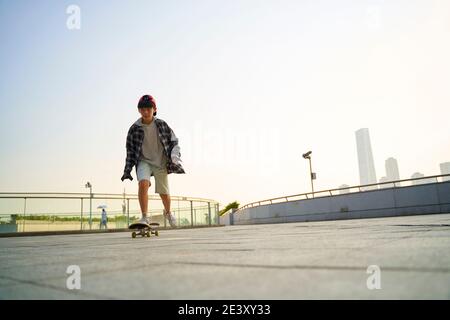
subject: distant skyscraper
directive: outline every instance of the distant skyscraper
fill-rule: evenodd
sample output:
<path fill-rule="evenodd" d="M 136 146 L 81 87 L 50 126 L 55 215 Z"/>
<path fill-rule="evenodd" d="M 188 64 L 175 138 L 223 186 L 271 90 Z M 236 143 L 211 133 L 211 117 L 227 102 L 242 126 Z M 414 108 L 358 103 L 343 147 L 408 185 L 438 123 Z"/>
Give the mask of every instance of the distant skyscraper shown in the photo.
<path fill-rule="evenodd" d="M 450 174 L 450 162 L 440 163 L 440 169 L 441 175 L 446 174 Z M 450 181 L 450 176 L 449 177 L 445 177 L 444 176 L 443 181 Z"/>
<path fill-rule="evenodd" d="M 436 182 L 436 178 L 432 179 L 424 179 L 412 181 L 412 185 L 425 184 L 429 183 L 433 183 Z M 416 178 L 420 178 L 425 177 L 425 175 L 419 172 L 415 172 L 411 177 L 412 179 Z"/>
<path fill-rule="evenodd" d="M 355 131 L 356 137 L 359 169 L 360 181 L 361 185 L 369 184 L 373 184 L 377 183 L 377 181 L 374 163 L 369 132 L 368 128 L 363 128 Z"/>
<path fill-rule="evenodd" d="M 389 177 L 384 176 L 385 177 L 381 177 L 379 180 L 379 183 L 382 183 L 391 181 L 391 180 L 387 178 Z M 383 184 L 378 187 L 382 188 L 386 188 L 391 187 L 394 185 L 392 184 Z"/>
<path fill-rule="evenodd" d="M 395 158 L 389 157 L 391 158 L 386 159 L 385 164 L 386 172 L 386 176 L 388 180 L 389 181 L 393 181 L 400 180 L 399 170 L 397 161 Z"/>
<path fill-rule="evenodd" d="M 417 178 L 421 178 L 424 177 L 424 174 L 420 173 L 421 172 L 417 172 L 415 173 L 410 177 L 413 179 Z M 415 185 L 423 183 L 423 180 L 415 180 L 417 181 L 412 181 L 412 185 Z"/>
<path fill-rule="evenodd" d="M 348 194 L 350 192 L 349 185 L 343 184 L 340 186 L 339 187 L 339 194 Z"/>

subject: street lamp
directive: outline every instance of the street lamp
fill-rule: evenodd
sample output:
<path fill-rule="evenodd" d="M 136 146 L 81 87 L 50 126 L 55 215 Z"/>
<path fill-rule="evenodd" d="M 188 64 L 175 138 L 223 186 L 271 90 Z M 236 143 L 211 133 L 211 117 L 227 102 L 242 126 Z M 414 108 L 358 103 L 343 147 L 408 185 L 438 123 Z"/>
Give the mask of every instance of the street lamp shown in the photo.
<path fill-rule="evenodd" d="M 87 182 L 85 186 L 85 187 L 90 189 L 90 214 L 89 221 L 90 231 L 92 228 L 92 184 L 91 186 L 90 182 Z"/>
<path fill-rule="evenodd" d="M 308 152 L 302 155 L 304 159 L 308 159 L 309 160 L 310 168 L 310 174 L 312 190 L 312 195 L 314 199 L 314 191 L 313 180 L 316 179 L 316 173 L 313 173 L 312 170 L 311 157 L 312 151 L 308 151 Z"/>

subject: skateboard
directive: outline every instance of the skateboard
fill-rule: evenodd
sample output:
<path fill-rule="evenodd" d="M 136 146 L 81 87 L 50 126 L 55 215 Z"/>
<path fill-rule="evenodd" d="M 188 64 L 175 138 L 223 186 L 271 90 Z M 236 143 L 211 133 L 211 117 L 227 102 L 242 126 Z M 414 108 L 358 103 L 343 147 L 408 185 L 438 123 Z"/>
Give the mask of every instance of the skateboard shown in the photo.
<path fill-rule="evenodd" d="M 141 235 L 143 237 L 148 236 L 146 237 L 150 237 L 152 233 L 153 234 L 157 236 L 159 236 L 159 232 L 154 228 L 159 226 L 159 223 L 152 223 L 148 224 L 144 223 L 134 223 L 129 226 L 129 230 L 133 230 L 132 234 L 132 238 L 136 238 L 137 235 Z"/>

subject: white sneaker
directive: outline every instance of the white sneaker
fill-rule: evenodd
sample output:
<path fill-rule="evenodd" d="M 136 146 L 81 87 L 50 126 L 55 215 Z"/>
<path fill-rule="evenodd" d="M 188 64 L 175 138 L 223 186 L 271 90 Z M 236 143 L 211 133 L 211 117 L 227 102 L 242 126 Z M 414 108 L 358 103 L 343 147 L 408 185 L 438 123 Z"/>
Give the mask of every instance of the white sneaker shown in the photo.
<path fill-rule="evenodd" d="M 168 220 L 171 227 L 176 227 L 176 220 L 174 214 L 172 212 L 168 212 L 168 214 L 164 209 L 164 215 L 167 219 Z"/>
<path fill-rule="evenodd" d="M 141 217 L 141 219 L 136 222 L 139 223 L 148 224 L 150 223 L 150 219 L 147 217 Z"/>

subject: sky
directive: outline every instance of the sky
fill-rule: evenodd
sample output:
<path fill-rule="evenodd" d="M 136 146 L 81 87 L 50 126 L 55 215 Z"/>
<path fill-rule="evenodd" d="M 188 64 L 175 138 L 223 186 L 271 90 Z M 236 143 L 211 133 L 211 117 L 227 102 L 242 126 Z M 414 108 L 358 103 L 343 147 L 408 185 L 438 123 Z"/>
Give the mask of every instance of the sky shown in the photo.
<path fill-rule="evenodd" d="M 223 205 L 233 201 L 243 204 L 264 199 L 310 192 L 309 164 L 301 155 L 311 149 L 313 171 L 317 173 L 315 191 L 336 188 L 343 184 L 359 185 L 355 130 L 369 128 L 378 180 L 385 175 L 385 160 L 391 156 L 398 160 L 401 180 L 417 172 L 432 176 L 440 174 L 439 163 L 450 161 L 450 59 L 450 2 L 433 0 L 309 1 L 214 0 L 168 1 L 14 1 L 0 0 L 0 109 L 0 192 L 86 192 L 85 183 L 90 180 L 94 193 L 137 193 L 137 180 L 121 182 L 125 159 L 125 142 L 128 129 L 138 118 L 137 101 L 144 94 L 154 95 L 158 108 L 158 117 L 166 121 L 178 137 L 186 175 L 169 175 L 171 195 L 216 199 Z M 72 5 L 79 9 L 79 14 L 67 9 Z"/>

